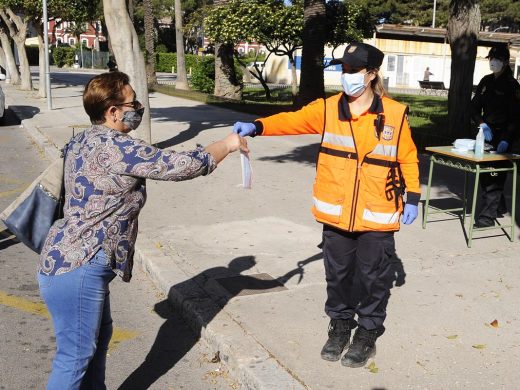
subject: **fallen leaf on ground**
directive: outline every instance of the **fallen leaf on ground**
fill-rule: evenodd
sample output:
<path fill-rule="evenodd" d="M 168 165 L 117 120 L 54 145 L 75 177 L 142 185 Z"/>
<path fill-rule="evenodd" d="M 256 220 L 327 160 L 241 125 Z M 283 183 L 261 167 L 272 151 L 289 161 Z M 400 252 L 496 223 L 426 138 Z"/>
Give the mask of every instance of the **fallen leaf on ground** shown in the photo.
<path fill-rule="evenodd" d="M 215 354 L 215 356 L 211 359 L 211 363 L 216 363 L 220 362 L 221 358 L 220 360 L 220 353 L 218 350 Z"/>
<path fill-rule="evenodd" d="M 473 348 L 478 349 L 485 349 L 486 347 L 486 345 L 482 344 L 475 344 L 477 345 L 472 345 Z"/>
<path fill-rule="evenodd" d="M 366 367 L 364 368 L 368 369 L 371 373 L 378 373 L 378 369 L 374 361 L 373 361 Z"/>
<path fill-rule="evenodd" d="M 497 328 L 498 328 L 499 324 L 498 326 L 498 322 L 496 319 L 490 323 L 491 326 Z"/>
<path fill-rule="evenodd" d="M 446 337 L 449 339 L 455 339 L 459 336 L 457 335 L 450 335 Z"/>

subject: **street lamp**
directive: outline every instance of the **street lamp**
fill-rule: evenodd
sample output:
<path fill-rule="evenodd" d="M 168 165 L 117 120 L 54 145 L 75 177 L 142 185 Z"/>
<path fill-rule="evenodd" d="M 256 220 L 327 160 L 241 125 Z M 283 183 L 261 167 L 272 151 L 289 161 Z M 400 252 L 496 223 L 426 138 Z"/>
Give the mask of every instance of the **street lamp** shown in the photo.
<path fill-rule="evenodd" d="M 48 31 L 48 27 L 47 4 L 47 0 L 43 0 L 43 14 L 44 36 L 44 46 L 45 54 L 44 58 L 45 62 L 45 80 L 46 94 L 47 106 L 48 110 L 52 110 L 51 85 L 50 79 L 49 58 L 49 52 Z"/>
<path fill-rule="evenodd" d="M 435 28 L 435 24 L 436 8 L 436 0 L 434 0 L 433 11 L 432 24 L 432 28 Z"/>

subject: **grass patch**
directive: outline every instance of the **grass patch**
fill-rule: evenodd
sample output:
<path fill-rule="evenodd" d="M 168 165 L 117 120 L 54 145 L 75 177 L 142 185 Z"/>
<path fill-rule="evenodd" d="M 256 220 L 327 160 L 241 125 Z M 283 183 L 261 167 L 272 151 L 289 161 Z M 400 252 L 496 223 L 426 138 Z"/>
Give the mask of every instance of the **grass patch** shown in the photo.
<path fill-rule="evenodd" d="M 417 95 L 392 94 L 392 98 L 400 102 L 409 106 L 409 115 L 410 125 L 412 129 L 412 136 L 416 145 L 420 149 L 429 146 L 447 145 L 453 143 L 453 137 L 448 134 L 448 101 L 447 97 L 441 97 Z"/>
<path fill-rule="evenodd" d="M 391 94 L 392 98 L 409 106 L 409 118 L 414 141 L 420 150 L 427 146 L 450 145 L 454 139 L 447 134 L 448 126 L 448 101 L 446 97 L 398 94 Z M 262 87 L 245 88 L 243 92 L 244 101 L 237 101 L 218 97 L 200 92 L 176 90 L 174 86 L 168 85 L 158 85 L 153 88 L 158 92 L 173 96 L 199 101 L 210 105 L 233 110 L 238 112 L 251 114 L 263 117 L 286 111 L 293 111 L 291 88 L 272 89 L 272 101 L 266 101 L 264 91 Z M 330 96 L 338 92 L 333 90 L 325 92 Z"/>

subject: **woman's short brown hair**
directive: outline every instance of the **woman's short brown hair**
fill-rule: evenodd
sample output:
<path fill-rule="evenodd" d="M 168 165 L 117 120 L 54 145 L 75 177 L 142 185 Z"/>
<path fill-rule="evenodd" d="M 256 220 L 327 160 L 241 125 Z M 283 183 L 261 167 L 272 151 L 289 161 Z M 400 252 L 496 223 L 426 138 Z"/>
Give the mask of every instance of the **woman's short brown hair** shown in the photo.
<path fill-rule="evenodd" d="M 84 108 L 90 119 L 93 124 L 101 124 L 105 122 L 105 112 L 109 107 L 123 102 L 124 98 L 122 92 L 124 86 L 129 84 L 129 77 L 125 73 L 116 71 L 101 74 L 91 79 L 86 85 L 83 94 L 83 102 Z"/>

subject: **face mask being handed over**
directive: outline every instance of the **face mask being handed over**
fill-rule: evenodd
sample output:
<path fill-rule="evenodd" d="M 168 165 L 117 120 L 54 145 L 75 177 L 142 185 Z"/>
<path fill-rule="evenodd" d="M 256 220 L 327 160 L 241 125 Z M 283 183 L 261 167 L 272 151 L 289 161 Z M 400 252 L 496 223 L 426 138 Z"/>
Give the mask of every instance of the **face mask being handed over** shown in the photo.
<path fill-rule="evenodd" d="M 142 120 L 142 116 L 144 112 L 144 107 L 143 107 L 133 111 L 125 111 L 121 120 L 122 123 L 127 126 L 132 130 L 135 130 L 140 124 Z"/>
<path fill-rule="evenodd" d="M 341 74 L 341 81 L 343 88 L 344 92 L 349 96 L 358 97 L 363 94 L 367 86 L 364 82 L 364 77 L 366 73 L 356 73 L 352 74 L 346 73 Z"/>
<path fill-rule="evenodd" d="M 490 70 L 494 73 L 499 73 L 502 69 L 504 65 L 504 64 L 501 60 L 493 58 L 491 60 L 490 58 L 489 64 Z"/>

